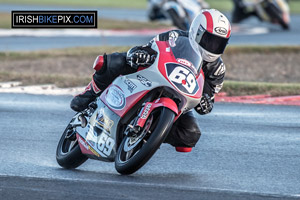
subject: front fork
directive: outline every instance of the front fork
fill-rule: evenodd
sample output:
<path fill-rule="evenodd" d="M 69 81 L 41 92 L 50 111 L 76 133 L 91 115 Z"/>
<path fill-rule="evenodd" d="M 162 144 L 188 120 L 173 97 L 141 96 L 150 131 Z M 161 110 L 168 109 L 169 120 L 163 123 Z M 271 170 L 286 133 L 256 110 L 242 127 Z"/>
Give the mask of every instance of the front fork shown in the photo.
<path fill-rule="evenodd" d="M 177 117 L 178 113 L 178 107 L 176 103 L 171 99 L 166 97 L 162 97 L 157 99 L 152 102 L 147 102 L 143 104 L 143 108 L 140 112 L 138 116 L 138 118 L 134 126 L 131 124 L 127 126 L 130 128 L 130 133 L 136 134 L 137 133 L 143 128 L 144 128 L 146 122 L 150 114 L 155 108 L 162 107 L 166 107 L 171 110 L 176 114 Z"/>

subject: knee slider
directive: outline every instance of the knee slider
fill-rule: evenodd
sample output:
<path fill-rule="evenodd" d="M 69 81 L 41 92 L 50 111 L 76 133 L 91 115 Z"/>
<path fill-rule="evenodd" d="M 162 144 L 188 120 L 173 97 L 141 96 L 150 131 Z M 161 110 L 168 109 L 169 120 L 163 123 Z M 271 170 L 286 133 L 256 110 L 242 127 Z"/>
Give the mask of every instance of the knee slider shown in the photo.
<path fill-rule="evenodd" d="M 94 70 L 98 71 L 97 72 L 101 70 L 101 71 L 105 71 L 107 64 L 107 55 L 105 54 L 103 55 L 99 55 L 95 60 L 93 66 Z"/>

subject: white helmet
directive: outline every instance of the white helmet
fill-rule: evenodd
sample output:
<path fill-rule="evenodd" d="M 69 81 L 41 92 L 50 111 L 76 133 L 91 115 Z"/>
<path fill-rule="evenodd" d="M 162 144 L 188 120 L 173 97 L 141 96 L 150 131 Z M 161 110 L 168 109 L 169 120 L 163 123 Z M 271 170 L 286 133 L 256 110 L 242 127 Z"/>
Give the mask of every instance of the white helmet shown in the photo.
<path fill-rule="evenodd" d="M 217 10 L 213 9 L 206 9 L 201 11 L 201 13 L 196 16 L 193 21 L 190 27 L 189 34 L 190 39 L 196 41 L 200 46 L 200 51 L 204 60 L 208 62 L 213 62 L 222 55 L 226 47 L 231 34 L 231 26 L 229 20 L 222 13 Z"/>

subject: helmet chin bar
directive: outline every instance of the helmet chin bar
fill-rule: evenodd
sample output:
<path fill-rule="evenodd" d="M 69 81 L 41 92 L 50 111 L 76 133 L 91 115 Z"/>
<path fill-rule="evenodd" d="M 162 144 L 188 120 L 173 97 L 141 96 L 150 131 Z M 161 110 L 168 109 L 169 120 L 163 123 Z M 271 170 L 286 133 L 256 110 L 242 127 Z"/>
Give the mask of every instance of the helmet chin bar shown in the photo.
<path fill-rule="evenodd" d="M 199 47 L 203 60 L 207 62 L 213 62 L 218 59 L 221 55 L 222 54 L 215 54 L 211 53 L 204 49 L 200 46 L 200 49 Z"/>

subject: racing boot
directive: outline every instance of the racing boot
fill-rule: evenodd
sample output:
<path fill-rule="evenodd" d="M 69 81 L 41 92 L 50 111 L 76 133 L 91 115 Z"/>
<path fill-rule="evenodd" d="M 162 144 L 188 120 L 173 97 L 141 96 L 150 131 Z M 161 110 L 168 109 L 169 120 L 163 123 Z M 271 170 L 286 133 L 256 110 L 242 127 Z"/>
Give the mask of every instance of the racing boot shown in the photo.
<path fill-rule="evenodd" d="M 102 90 L 98 87 L 94 80 L 95 75 L 98 73 L 102 74 L 103 72 L 106 68 L 106 54 L 105 54 L 97 57 L 94 63 L 93 67 L 96 72 L 94 73 L 92 81 L 89 83 L 84 92 L 78 95 L 73 98 L 70 104 L 71 109 L 72 109 L 77 112 L 80 112 L 87 108 L 90 103 L 96 99 L 96 97 L 100 96 Z"/>
<path fill-rule="evenodd" d="M 101 93 L 100 93 L 101 91 L 97 86 L 94 81 L 95 80 L 92 80 L 85 89 L 85 91 L 79 94 L 73 98 L 70 104 L 71 109 L 72 109 L 77 112 L 80 112 L 87 108 L 90 103 L 96 99 Z"/>

